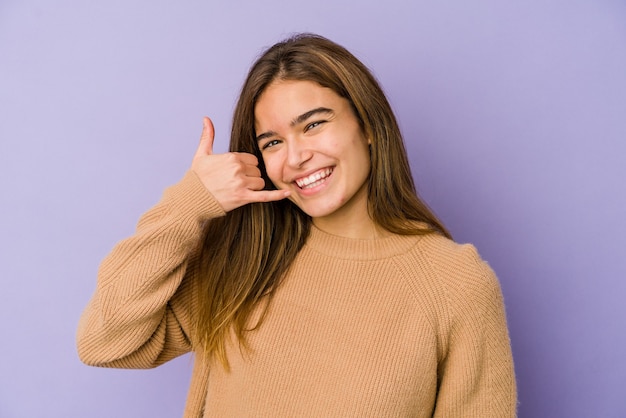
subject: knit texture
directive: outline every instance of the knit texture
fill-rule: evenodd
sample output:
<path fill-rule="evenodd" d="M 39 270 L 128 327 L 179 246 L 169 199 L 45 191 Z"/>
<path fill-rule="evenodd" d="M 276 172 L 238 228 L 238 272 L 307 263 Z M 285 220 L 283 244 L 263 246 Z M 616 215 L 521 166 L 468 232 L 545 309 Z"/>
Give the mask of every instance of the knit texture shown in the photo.
<path fill-rule="evenodd" d="M 514 417 L 516 405 L 515 378 L 502 296 L 496 276 L 471 245 L 460 245 L 438 235 L 418 236 L 393 236 L 377 240 L 357 240 L 337 237 L 314 228 L 276 293 L 263 324 L 248 334 L 249 350 L 242 349 L 233 336 L 227 346 L 231 371 L 197 354 L 184 417 Z M 225 213 L 191 171 L 176 185 L 168 189 L 160 202 L 143 216 L 134 235 L 118 244 L 101 264 L 96 291 L 79 322 L 77 351 L 86 364 L 108 367 L 139 368 L 154 367 L 191 350 L 191 322 L 197 311 L 198 266 L 195 253 L 204 221 Z"/>

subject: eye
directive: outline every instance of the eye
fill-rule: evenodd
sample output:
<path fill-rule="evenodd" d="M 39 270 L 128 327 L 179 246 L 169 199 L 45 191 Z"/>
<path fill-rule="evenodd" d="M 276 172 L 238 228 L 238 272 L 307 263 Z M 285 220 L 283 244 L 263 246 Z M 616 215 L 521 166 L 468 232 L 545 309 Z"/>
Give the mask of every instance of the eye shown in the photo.
<path fill-rule="evenodd" d="M 262 151 L 275 146 L 276 145 L 280 143 L 280 141 L 276 139 L 272 139 L 274 140 L 270 140 L 263 144 L 261 148 Z"/>
<path fill-rule="evenodd" d="M 317 121 L 310 123 L 305 126 L 304 132 L 306 132 L 321 125 L 327 121 Z"/>

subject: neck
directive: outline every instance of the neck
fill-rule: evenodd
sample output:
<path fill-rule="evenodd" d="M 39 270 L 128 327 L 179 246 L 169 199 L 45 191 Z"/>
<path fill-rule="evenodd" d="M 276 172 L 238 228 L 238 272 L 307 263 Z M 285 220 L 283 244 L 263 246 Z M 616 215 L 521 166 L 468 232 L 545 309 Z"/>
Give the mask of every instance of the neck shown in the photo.
<path fill-rule="evenodd" d="M 313 218 L 313 224 L 319 229 L 329 234 L 347 238 L 367 240 L 376 239 L 389 235 L 390 233 L 375 223 L 368 213 L 367 192 L 367 186 L 365 183 L 356 194 L 340 208 L 327 216 Z"/>
<path fill-rule="evenodd" d="M 335 214 L 335 216 L 323 217 L 313 219 L 313 224 L 319 229 L 330 234 L 347 238 L 358 239 L 377 239 L 389 235 L 389 232 L 378 226 L 366 213 L 362 216 L 343 216 L 340 214 Z"/>

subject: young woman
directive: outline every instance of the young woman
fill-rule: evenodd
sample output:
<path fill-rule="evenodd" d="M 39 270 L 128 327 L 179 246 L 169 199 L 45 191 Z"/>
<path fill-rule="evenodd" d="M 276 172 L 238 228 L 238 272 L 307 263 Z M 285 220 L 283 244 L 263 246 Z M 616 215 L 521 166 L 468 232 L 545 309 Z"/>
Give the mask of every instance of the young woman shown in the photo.
<path fill-rule="evenodd" d="M 152 368 L 188 351 L 196 353 L 185 417 L 510 417 L 515 415 L 516 393 L 512 358 L 502 297 L 496 277 L 472 246 L 455 244 L 444 227 L 417 196 L 398 125 L 383 92 L 367 68 L 344 48 L 318 35 L 299 35 L 271 47 L 254 63 L 245 82 L 234 115 L 229 154 L 212 154 L 213 126 L 206 117 L 200 143 L 188 174 L 177 184 L 167 189 L 161 201 L 141 218 L 134 236 L 119 243 L 101 265 L 96 292 L 83 314 L 77 333 L 80 358 L 89 365 L 131 368 Z"/>

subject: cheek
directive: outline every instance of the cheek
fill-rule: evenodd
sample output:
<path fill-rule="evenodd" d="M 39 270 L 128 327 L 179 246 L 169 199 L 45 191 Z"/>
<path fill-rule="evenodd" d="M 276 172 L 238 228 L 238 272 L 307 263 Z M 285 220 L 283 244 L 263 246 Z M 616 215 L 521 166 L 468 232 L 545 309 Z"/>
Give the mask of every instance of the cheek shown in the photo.
<path fill-rule="evenodd" d="M 353 146 L 351 152 L 358 166 L 361 167 L 367 168 L 368 172 L 371 164 L 371 158 L 369 145 L 366 139 L 362 138 L 358 138 L 353 141 Z"/>
<path fill-rule="evenodd" d="M 280 167 L 278 163 L 278 159 L 271 155 L 269 156 L 264 156 L 263 161 L 265 168 L 266 173 L 269 178 L 275 185 L 280 182 L 280 177 L 281 179 L 280 172 L 281 172 Z"/>

